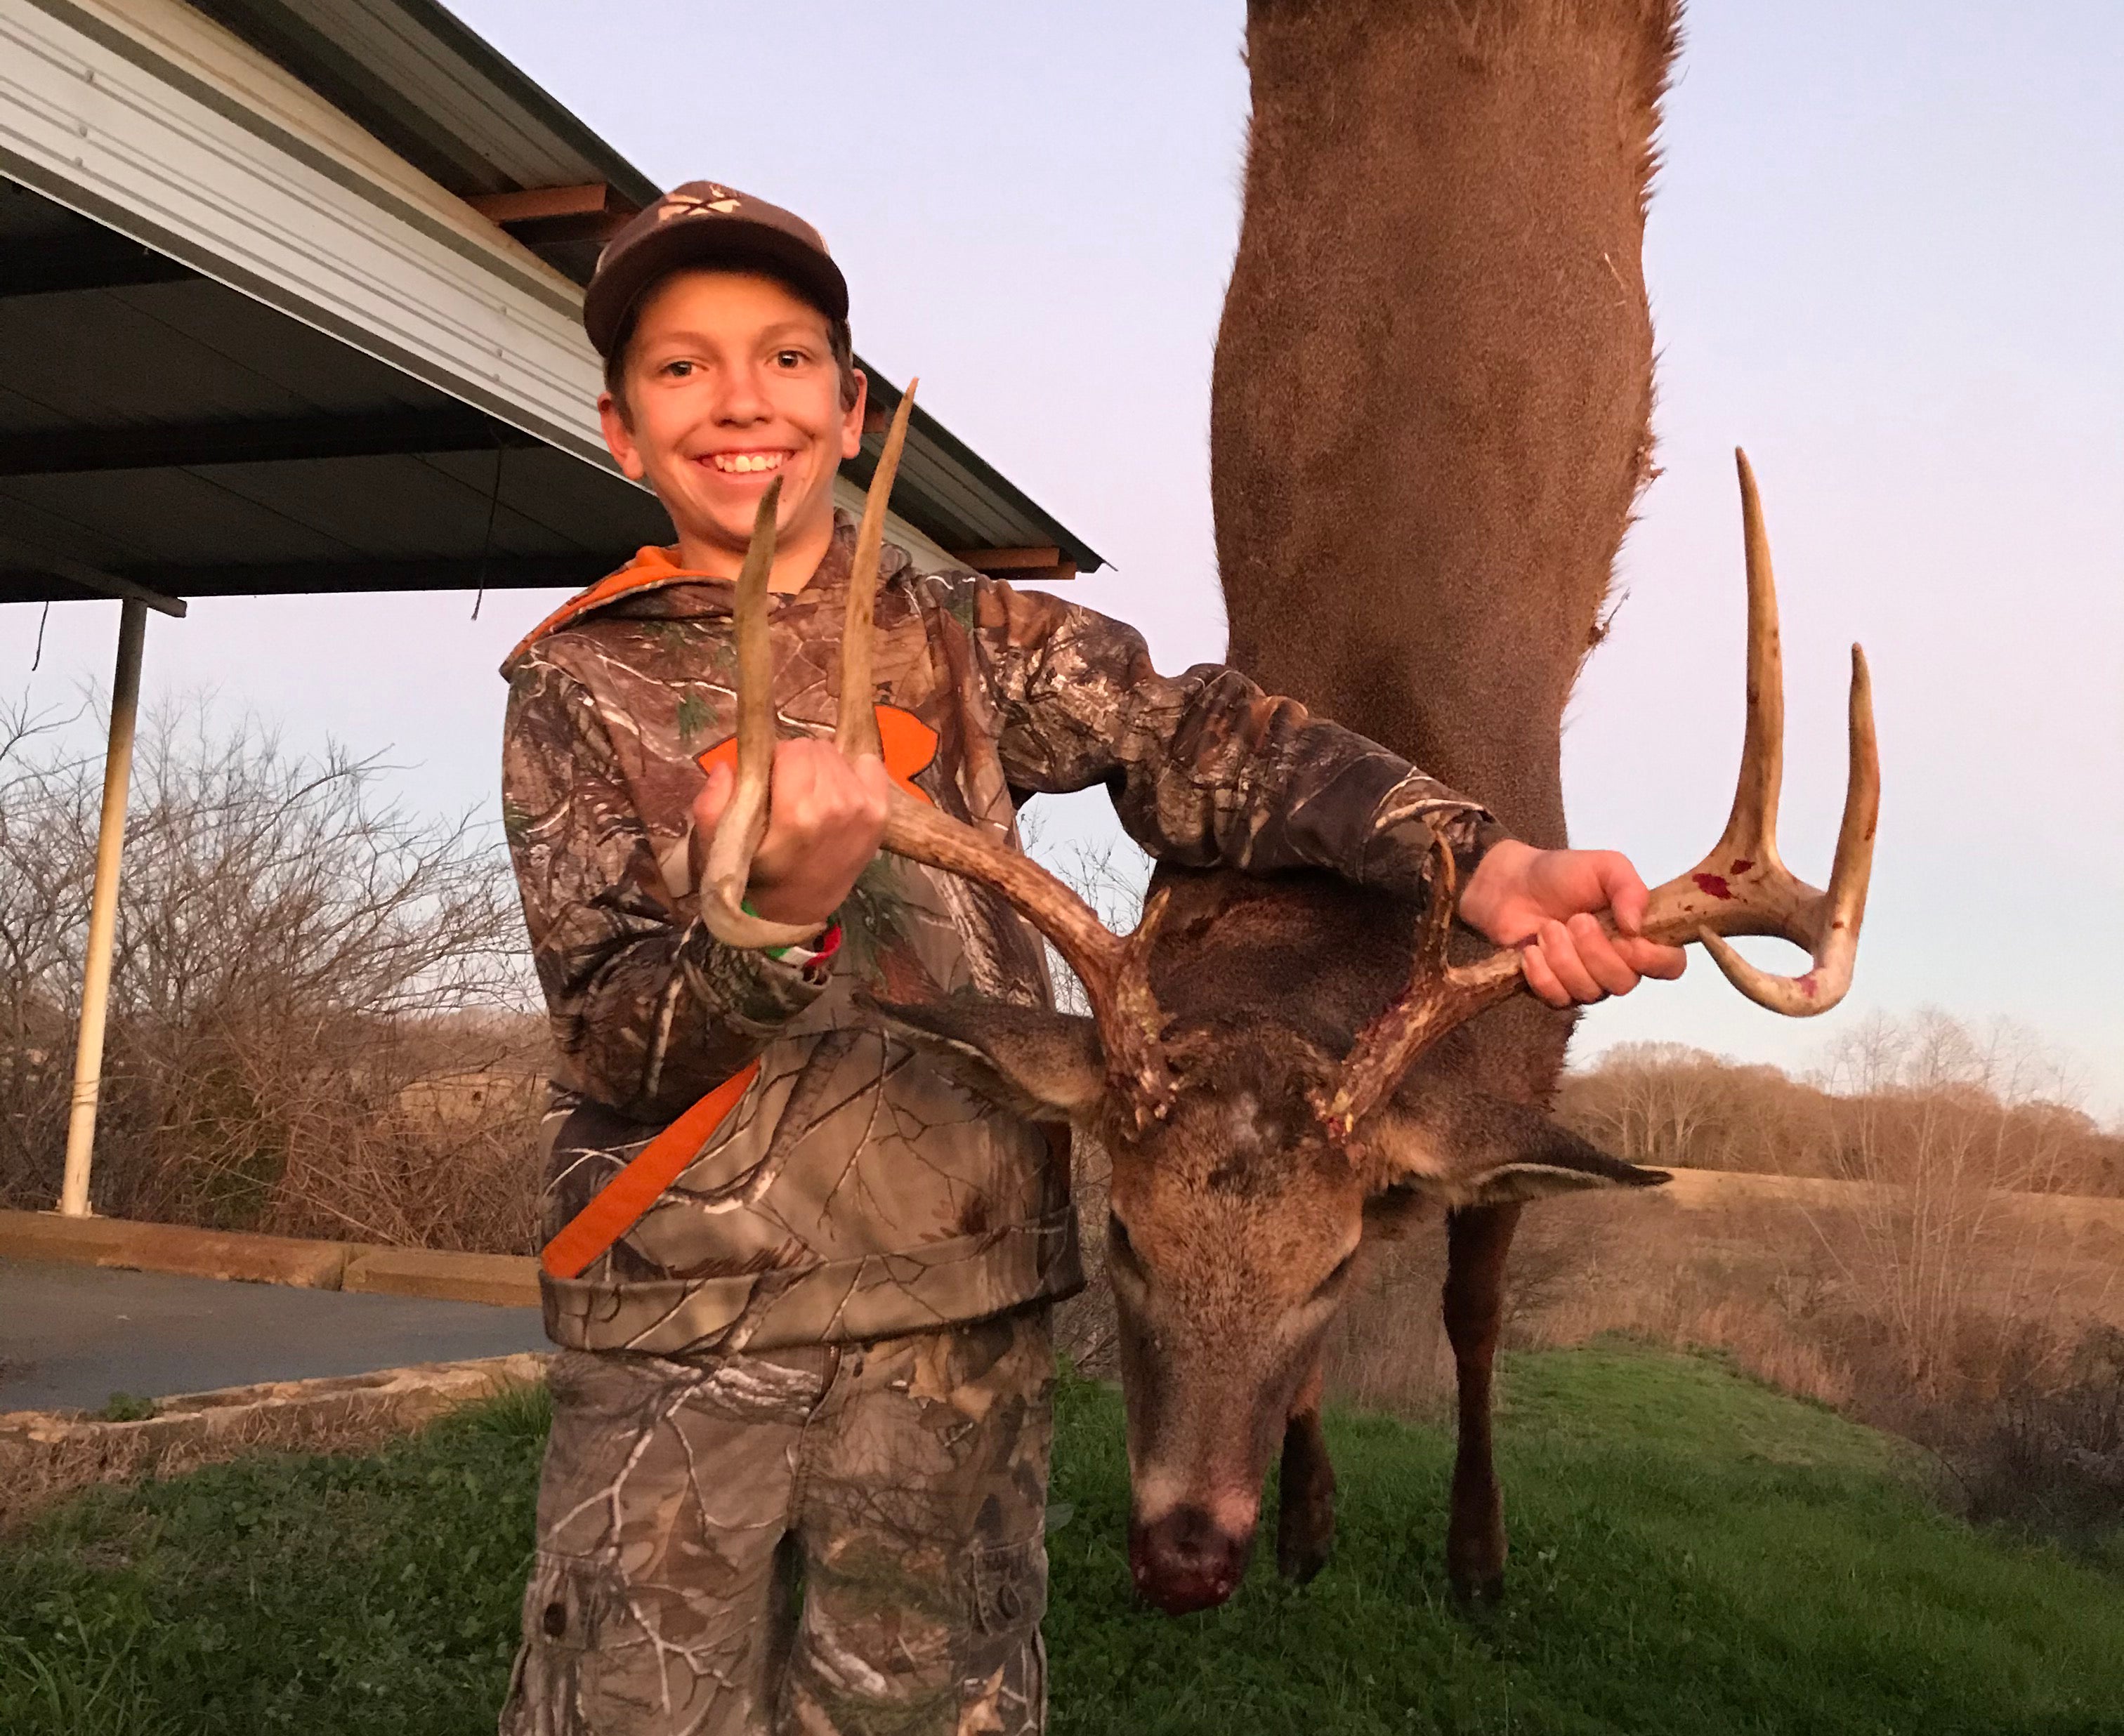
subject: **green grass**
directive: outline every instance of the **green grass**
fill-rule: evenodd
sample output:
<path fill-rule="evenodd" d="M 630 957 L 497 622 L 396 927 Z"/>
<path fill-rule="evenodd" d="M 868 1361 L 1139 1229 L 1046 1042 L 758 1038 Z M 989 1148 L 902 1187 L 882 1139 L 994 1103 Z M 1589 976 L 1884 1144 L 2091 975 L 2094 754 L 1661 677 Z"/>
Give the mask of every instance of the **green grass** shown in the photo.
<path fill-rule="evenodd" d="M 155 1403 L 152 1398 L 113 1391 L 103 1407 L 94 1415 L 101 1420 L 120 1422 L 145 1420 L 155 1415 Z"/>
<path fill-rule="evenodd" d="M 1891 1443 L 1702 1360 L 1620 1347 L 1517 1358 L 1509 1366 L 1504 1452 L 1515 1555 L 1506 1606 L 1471 1623 L 1446 1602 L 1442 1560 L 1446 1436 L 1361 1416 L 1331 1424 L 1344 1499 L 1337 1557 L 1313 1587 L 1290 1591 L 1262 1563 L 1228 1609 L 1172 1623 L 1132 1606 L 1122 1550 L 1125 1493 L 1116 1395 L 1073 1381 L 1061 1396 L 1055 1498 L 1074 1514 L 1052 1539 L 1053 1728 L 1062 1736 L 1148 1733 L 1614 1732 L 1638 1736 L 1877 1736 L 2124 1732 L 2124 1584 L 2051 1551 L 1973 1532 L 1930 1509 Z M 12 1736 L 255 1731 L 468 1733 L 491 1730 L 512 1645 L 543 1414 L 522 1397 L 456 1417 L 379 1455 L 359 1459 L 261 1459 L 73 1502 L 0 1546 L 0 1730 Z"/>
<path fill-rule="evenodd" d="M 11 1736 L 232 1736 L 251 1732 L 491 1732 L 508 1670 L 532 1532 L 536 1477 L 548 1414 L 543 1388 L 529 1388 L 458 1415 L 371 1457 L 260 1457 L 126 1490 L 93 1490 L 0 1544 L 0 1731 Z"/>

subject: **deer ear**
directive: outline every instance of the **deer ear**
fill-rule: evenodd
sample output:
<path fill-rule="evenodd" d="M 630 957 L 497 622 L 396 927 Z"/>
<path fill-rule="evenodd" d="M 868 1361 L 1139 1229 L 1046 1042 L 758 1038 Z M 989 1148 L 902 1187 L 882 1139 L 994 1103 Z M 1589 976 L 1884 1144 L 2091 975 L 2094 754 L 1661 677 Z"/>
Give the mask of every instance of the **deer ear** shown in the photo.
<path fill-rule="evenodd" d="M 1483 1095 L 1426 1092 L 1413 1101 L 1389 1101 L 1360 1124 L 1356 1144 L 1382 1161 L 1387 1185 L 1432 1196 L 1452 1206 L 1489 1205 L 1534 1199 L 1554 1194 L 1607 1187 L 1646 1188 L 1666 1183 L 1670 1174 L 1616 1160 L 1531 1106 Z"/>
<path fill-rule="evenodd" d="M 969 1089 L 1029 1119 L 1060 1123 L 1089 1113 L 1104 1091 L 1107 1069 L 1093 1019 L 960 994 L 939 1002 L 916 1004 L 885 1002 L 864 995 L 859 1001 L 896 1036 L 940 1059 Z"/>

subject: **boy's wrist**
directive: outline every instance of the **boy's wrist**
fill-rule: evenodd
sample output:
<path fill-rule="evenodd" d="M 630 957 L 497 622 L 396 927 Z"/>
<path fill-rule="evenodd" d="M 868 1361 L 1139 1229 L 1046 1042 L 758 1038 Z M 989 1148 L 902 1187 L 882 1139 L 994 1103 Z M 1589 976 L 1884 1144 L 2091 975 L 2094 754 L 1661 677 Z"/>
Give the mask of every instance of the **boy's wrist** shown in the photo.
<path fill-rule="evenodd" d="M 748 913 L 768 921 L 793 927 L 811 927 L 821 934 L 834 923 L 841 898 L 834 898 L 829 903 L 817 889 L 792 884 L 782 879 L 762 876 L 755 862 L 754 874 L 749 880 L 742 907 Z"/>

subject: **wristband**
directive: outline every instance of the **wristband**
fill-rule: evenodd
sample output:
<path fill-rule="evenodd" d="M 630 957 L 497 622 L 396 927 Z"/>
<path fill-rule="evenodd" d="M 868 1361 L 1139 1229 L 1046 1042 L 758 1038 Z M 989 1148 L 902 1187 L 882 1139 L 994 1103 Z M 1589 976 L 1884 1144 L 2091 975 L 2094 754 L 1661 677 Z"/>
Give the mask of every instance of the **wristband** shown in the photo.
<path fill-rule="evenodd" d="M 815 944 L 809 948 L 793 944 L 761 949 L 769 959 L 792 963 L 803 969 L 831 956 L 839 947 L 843 934 L 839 922 L 833 922 L 815 937 Z M 757 917 L 760 916 L 748 898 L 741 901 L 740 908 L 745 913 Z"/>

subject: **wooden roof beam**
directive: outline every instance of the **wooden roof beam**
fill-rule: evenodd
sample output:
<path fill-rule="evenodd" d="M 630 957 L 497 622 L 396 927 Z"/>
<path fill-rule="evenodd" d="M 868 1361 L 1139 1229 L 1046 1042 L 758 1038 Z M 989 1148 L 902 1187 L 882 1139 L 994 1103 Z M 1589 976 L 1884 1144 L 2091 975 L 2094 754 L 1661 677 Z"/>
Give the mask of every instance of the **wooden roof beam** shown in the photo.
<path fill-rule="evenodd" d="M 242 564 L 161 565 L 129 568 L 126 577 L 142 586 L 200 598 L 234 596 L 552 588 L 580 589 L 622 565 L 634 551 L 617 547 L 594 552 L 511 556 L 498 551 L 484 559 L 476 555 L 363 560 Z"/>
<path fill-rule="evenodd" d="M 600 182 L 468 196 L 466 204 L 526 245 L 534 246 L 607 238 L 641 209 L 608 184 Z"/>
<path fill-rule="evenodd" d="M 183 598 L 68 557 L 20 545 L 7 538 L 0 538 L 0 601 L 78 600 L 64 595 L 53 596 L 54 579 L 90 598 L 104 598 L 139 603 L 174 617 L 183 618 L 188 611 Z"/>
<path fill-rule="evenodd" d="M 1060 582 L 1074 579 L 1078 569 L 1074 561 L 1065 557 L 1059 546 L 978 547 L 952 551 L 953 559 L 970 569 L 993 575 L 1030 581 Z"/>

